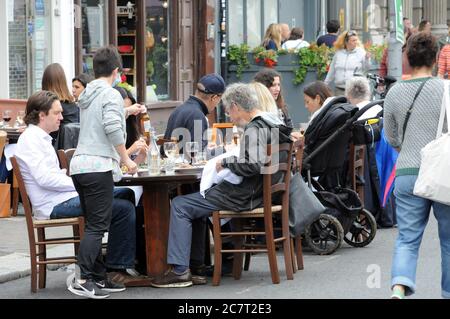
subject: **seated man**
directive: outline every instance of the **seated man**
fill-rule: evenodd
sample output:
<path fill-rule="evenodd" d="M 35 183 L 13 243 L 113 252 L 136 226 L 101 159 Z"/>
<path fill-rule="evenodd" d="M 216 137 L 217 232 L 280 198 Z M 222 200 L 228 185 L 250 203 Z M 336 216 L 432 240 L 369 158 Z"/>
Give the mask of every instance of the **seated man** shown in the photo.
<path fill-rule="evenodd" d="M 57 96 L 49 91 L 41 91 L 32 95 L 27 101 L 25 122 L 28 126 L 19 138 L 15 155 L 21 170 L 26 189 L 32 205 L 35 219 L 51 219 L 77 217 L 83 215 L 83 210 L 80 204 L 80 200 L 74 186 L 72 179 L 66 175 L 66 170 L 60 169 L 58 159 L 52 144 L 50 133 L 58 130 L 62 119 L 62 108 Z M 133 204 L 134 198 L 133 190 L 128 189 L 120 189 L 115 192 L 115 198 L 113 204 L 112 218 L 110 226 L 106 259 L 106 265 L 110 271 L 121 272 L 127 279 L 134 268 L 136 239 L 135 238 L 135 208 Z M 116 285 L 123 290 L 123 285 Z M 99 282 L 105 278 L 98 278 Z"/>
<path fill-rule="evenodd" d="M 247 84 L 238 83 L 230 86 L 223 95 L 223 102 L 226 110 L 234 124 L 245 128 L 243 141 L 240 146 L 240 157 L 232 157 L 217 161 L 216 168 L 218 172 L 226 168 L 230 169 L 232 173 L 243 177 L 242 183 L 236 185 L 224 180 L 205 191 L 205 198 L 199 192 L 177 197 L 172 201 L 171 210 L 167 262 L 172 268 L 162 276 L 155 279 L 151 285 L 155 287 L 187 287 L 192 285 L 192 277 L 189 267 L 190 252 L 192 236 L 192 223 L 195 219 L 207 217 L 214 211 L 219 210 L 245 211 L 253 209 L 262 205 L 263 179 L 262 170 L 266 157 L 266 146 L 271 140 L 271 129 L 279 129 L 278 141 L 272 140 L 272 143 L 283 143 L 290 142 L 291 128 L 286 127 L 276 115 L 262 112 L 258 109 L 258 99 L 255 91 Z"/>

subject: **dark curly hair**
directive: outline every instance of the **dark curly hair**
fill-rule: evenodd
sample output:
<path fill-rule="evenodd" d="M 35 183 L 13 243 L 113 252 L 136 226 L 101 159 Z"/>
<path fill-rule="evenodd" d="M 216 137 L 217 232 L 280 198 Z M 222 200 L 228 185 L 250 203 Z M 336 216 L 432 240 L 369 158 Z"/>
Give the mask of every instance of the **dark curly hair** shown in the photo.
<path fill-rule="evenodd" d="M 411 36 L 407 44 L 407 55 L 410 66 L 414 68 L 423 67 L 425 66 L 431 68 L 436 62 L 438 50 L 438 45 L 437 40 L 434 36 L 429 33 L 424 32 L 420 32 Z"/>
<path fill-rule="evenodd" d="M 264 68 L 255 75 L 253 80 L 262 84 L 268 88 L 272 87 L 276 77 L 279 77 L 281 82 L 282 78 L 281 75 L 276 71 L 272 69 L 268 68 Z M 276 101 L 277 107 L 283 111 L 283 113 L 287 114 L 287 107 L 282 94 L 281 90 L 280 93 Z"/>
<path fill-rule="evenodd" d="M 39 123 L 39 115 L 42 111 L 47 116 L 54 102 L 59 100 L 58 96 L 54 93 L 49 91 L 42 90 L 35 93 L 29 97 L 26 106 L 26 113 L 24 121 L 28 126 L 29 124 L 38 125 Z"/>

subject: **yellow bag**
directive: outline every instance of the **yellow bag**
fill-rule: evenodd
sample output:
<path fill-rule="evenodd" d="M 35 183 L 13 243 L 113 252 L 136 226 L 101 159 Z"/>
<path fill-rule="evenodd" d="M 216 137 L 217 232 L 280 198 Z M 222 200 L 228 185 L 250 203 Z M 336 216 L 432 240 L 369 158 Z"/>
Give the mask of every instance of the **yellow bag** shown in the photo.
<path fill-rule="evenodd" d="M 10 184 L 4 183 L 0 183 L 0 218 L 9 217 L 10 217 L 11 213 L 11 199 L 10 188 Z"/>

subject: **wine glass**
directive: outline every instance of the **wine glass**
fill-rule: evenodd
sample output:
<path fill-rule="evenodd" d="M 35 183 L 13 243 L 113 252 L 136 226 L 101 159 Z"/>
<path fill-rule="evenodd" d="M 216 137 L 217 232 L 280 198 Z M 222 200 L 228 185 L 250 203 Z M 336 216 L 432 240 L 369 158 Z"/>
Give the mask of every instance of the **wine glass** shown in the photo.
<path fill-rule="evenodd" d="M 6 127 L 10 126 L 8 124 L 11 120 L 11 111 L 9 110 L 4 110 L 2 114 L 3 121 L 5 122 L 4 126 Z"/>
<path fill-rule="evenodd" d="M 25 125 L 24 120 L 25 115 L 25 111 L 21 110 L 22 111 L 18 111 L 16 118 L 16 126 L 19 127 L 23 127 Z"/>
<path fill-rule="evenodd" d="M 199 146 L 198 142 L 187 142 L 185 146 L 186 150 L 186 155 L 187 153 L 190 158 L 191 162 L 191 165 L 194 165 L 196 162 L 196 155 L 199 150 Z"/>
<path fill-rule="evenodd" d="M 175 161 L 178 151 L 177 143 L 173 142 L 165 142 L 164 145 L 164 151 L 167 158 L 165 162 L 166 164 L 165 166 L 166 174 L 172 174 L 174 173 L 175 165 Z"/>

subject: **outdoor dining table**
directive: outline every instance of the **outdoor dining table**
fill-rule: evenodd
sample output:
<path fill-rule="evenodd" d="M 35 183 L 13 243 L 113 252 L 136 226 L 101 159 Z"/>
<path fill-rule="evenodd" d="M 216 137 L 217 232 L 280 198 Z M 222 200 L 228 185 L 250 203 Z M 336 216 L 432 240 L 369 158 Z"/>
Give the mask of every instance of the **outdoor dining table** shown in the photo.
<path fill-rule="evenodd" d="M 162 173 L 158 175 L 149 175 L 148 171 L 142 172 L 138 172 L 137 175 L 123 177 L 121 181 L 115 184 L 118 186 L 143 186 L 143 197 L 145 237 L 147 276 L 154 277 L 163 274 L 167 269 L 167 250 L 170 215 L 170 204 L 169 191 L 180 185 L 187 184 L 193 184 L 201 180 L 202 173 L 202 169 L 194 169 L 189 171 L 181 172 L 176 171 L 174 174 L 168 175 Z"/>

